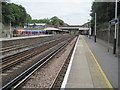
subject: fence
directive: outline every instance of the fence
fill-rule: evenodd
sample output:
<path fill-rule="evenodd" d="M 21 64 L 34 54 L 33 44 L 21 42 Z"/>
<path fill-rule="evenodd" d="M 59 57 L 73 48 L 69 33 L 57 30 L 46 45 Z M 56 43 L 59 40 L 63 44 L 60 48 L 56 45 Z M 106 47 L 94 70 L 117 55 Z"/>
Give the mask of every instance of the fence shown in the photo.
<path fill-rule="evenodd" d="M 107 42 L 108 40 L 108 29 L 103 29 L 105 30 L 97 30 L 97 38 L 101 39 L 102 40 Z M 113 27 L 110 31 L 110 36 L 109 40 L 110 38 L 110 43 L 112 43 L 113 45 L 114 37 L 114 33 L 115 31 Z M 120 47 L 120 28 L 118 31 L 118 44 Z"/>
<path fill-rule="evenodd" d="M 3 25 L 2 28 L 2 36 L 0 37 L 4 37 L 2 38 L 7 37 L 10 35 L 10 26 L 7 26 Z M 11 33 L 13 33 L 13 31 L 15 28 L 16 27 L 11 27 Z M 22 27 L 18 27 L 15 29 L 22 29 Z"/>

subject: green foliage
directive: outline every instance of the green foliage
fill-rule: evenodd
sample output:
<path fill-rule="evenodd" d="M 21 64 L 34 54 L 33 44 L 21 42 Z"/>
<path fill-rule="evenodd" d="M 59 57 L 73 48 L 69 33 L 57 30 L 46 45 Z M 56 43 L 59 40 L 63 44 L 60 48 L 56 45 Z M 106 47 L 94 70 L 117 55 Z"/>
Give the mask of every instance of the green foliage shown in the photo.
<path fill-rule="evenodd" d="M 3 34 L 4 32 L 4 30 L 2 29 L 0 29 L 0 34 Z"/>
<path fill-rule="evenodd" d="M 47 23 L 48 24 L 49 23 L 49 19 L 42 19 L 36 20 L 38 19 L 34 19 L 29 22 L 31 23 Z"/>
<path fill-rule="evenodd" d="M 0 1 L 0 24 L 2 21 L 2 3 Z"/>
<path fill-rule="evenodd" d="M 26 21 L 27 23 L 31 22 L 32 19 L 30 15 L 28 14 L 27 13 Z"/>
<path fill-rule="evenodd" d="M 49 19 L 48 18 L 46 19 L 38 19 L 40 20 L 35 19 L 30 22 L 31 23 L 45 23 L 49 25 L 66 25 L 68 24 L 64 23 L 64 21 L 55 16 Z"/>
<path fill-rule="evenodd" d="M 94 23 L 95 16 L 95 12 L 97 16 L 97 21 L 96 19 L 97 23 L 97 27 L 98 29 L 103 28 L 109 27 L 108 26 L 109 21 L 115 18 L 115 2 L 93 2 L 91 13 L 90 16 L 91 14 L 92 20 L 91 20 L 93 27 L 95 22 Z M 119 13 L 120 9 L 120 2 L 118 2 L 118 16 L 120 19 L 120 11 Z"/>
<path fill-rule="evenodd" d="M 108 22 L 103 22 L 105 23 L 99 24 L 97 26 L 98 31 L 100 28 L 100 30 L 108 28 L 109 24 Z"/>
<path fill-rule="evenodd" d="M 51 18 L 50 21 L 51 25 L 64 25 L 64 21 L 55 16 Z"/>
<path fill-rule="evenodd" d="M 48 19 L 44 18 L 46 19 L 41 19 L 37 20 L 37 19 L 32 20 L 31 16 L 28 14 L 27 13 L 25 9 L 25 8 L 20 5 L 19 5 L 12 3 L 2 2 L 2 20 L 3 24 L 7 25 L 10 24 L 11 21 L 12 26 L 20 26 L 27 25 L 29 23 L 45 23 L 49 25 L 66 25 L 68 24 L 64 23 L 64 21 L 55 16 L 49 19 L 47 18 Z"/>
<path fill-rule="evenodd" d="M 25 8 L 20 5 L 17 5 L 13 3 L 2 2 L 2 15 L 3 23 L 5 24 L 9 24 L 11 21 L 12 25 L 13 26 L 20 25 L 24 25 L 25 22 L 26 24 L 26 22 L 31 20 L 31 16 L 27 14 Z"/>

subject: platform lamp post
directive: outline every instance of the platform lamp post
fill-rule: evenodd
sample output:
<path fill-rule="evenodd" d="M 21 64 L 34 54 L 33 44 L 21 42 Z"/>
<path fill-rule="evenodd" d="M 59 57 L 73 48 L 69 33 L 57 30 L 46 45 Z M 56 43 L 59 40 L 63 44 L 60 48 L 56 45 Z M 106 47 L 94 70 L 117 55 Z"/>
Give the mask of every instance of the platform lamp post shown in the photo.
<path fill-rule="evenodd" d="M 91 36 L 91 20 L 89 19 L 88 18 L 89 24 L 88 23 L 89 28 L 88 26 L 89 30 L 89 40 Z"/>
<path fill-rule="evenodd" d="M 109 49 L 110 41 L 110 36 L 111 26 L 109 21 L 108 32 L 108 51 L 109 53 Z"/>
<path fill-rule="evenodd" d="M 11 29 L 11 19 L 10 22 L 10 38 L 12 36 Z"/>
<path fill-rule="evenodd" d="M 116 54 L 116 44 L 117 32 L 117 23 L 115 23 L 115 27 L 114 38 L 114 43 L 113 50 L 113 54 Z M 115 20 L 117 20 L 117 0 L 115 2 Z"/>
<path fill-rule="evenodd" d="M 117 24 L 117 42 L 116 40 L 117 48 L 116 46 L 117 50 L 116 56 L 120 55 L 119 54 L 119 40 L 118 42 L 119 38 L 118 35 L 119 37 L 119 19 L 117 18 L 118 23 Z"/>
<path fill-rule="evenodd" d="M 96 12 L 95 14 L 95 33 L 94 40 L 96 44 Z"/>

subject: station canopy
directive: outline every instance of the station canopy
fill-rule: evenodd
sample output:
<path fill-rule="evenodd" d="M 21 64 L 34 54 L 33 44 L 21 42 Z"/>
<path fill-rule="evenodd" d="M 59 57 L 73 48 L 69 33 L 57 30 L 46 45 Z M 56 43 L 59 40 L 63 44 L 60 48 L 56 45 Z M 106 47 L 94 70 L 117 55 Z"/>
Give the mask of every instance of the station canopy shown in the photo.
<path fill-rule="evenodd" d="M 48 27 L 43 30 L 45 30 L 56 31 L 63 31 L 61 29 L 50 27 Z"/>
<path fill-rule="evenodd" d="M 89 28 L 87 27 L 59 27 L 59 29 L 66 30 L 89 30 Z"/>
<path fill-rule="evenodd" d="M 47 24 L 45 23 L 30 23 L 32 24 L 28 24 L 28 26 L 35 26 L 33 25 L 38 26 L 45 26 Z"/>

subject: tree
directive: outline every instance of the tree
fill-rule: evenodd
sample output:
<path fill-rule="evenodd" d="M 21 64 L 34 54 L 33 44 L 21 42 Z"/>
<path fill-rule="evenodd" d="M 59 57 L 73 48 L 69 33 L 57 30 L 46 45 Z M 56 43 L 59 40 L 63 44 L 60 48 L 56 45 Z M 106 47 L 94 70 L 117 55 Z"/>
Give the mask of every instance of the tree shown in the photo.
<path fill-rule="evenodd" d="M 26 22 L 27 24 L 31 22 L 32 18 L 28 13 L 26 17 Z"/>
<path fill-rule="evenodd" d="M 60 19 L 56 16 L 55 16 L 51 18 L 50 21 L 52 25 L 64 25 L 65 24 L 63 20 Z"/>
<path fill-rule="evenodd" d="M 56 16 L 53 17 L 49 19 L 47 18 L 36 20 L 38 19 L 31 20 L 30 24 L 31 23 L 45 23 L 49 25 L 69 25 L 65 23 L 64 22 L 64 21 L 60 19 Z"/>
<path fill-rule="evenodd" d="M 27 14 L 25 8 L 20 5 L 19 5 L 12 3 L 2 2 L 2 15 L 3 23 L 5 24 L 9 24 L 11 21 L 12 25 L 12 26 L 16 26 L 20 25 L 20 26 L 25 24 L 26 23 L 31 20 L 31 16 Z"/>
<path fill-rule="evenodd" d="M 92 18 L 91 23 L 92 21 L 92 25 L 94 25 L 95 13 L 97 14 L 97 27 L 100 28 L 104 28 L 108 27 L 108 25 L 109 21 L 115 18 L 115 13 L 114 15 L 115 11 L 115 2 L 93 2 L 92 7 L 91 14 L 90 14 Z M 118 17 L 120 17 L 120 11 L 119 13 L 120 7 L 120 2 L 118 2 Z"/>

